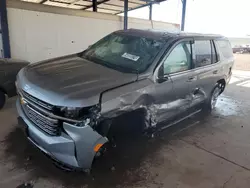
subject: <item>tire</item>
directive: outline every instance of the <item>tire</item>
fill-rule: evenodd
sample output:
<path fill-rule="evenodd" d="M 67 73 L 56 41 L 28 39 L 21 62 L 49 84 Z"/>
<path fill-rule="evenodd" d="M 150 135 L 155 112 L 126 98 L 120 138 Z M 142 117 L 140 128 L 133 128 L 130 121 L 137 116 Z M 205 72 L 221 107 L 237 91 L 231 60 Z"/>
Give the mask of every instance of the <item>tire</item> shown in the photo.
<path fill-rule="evenodd" d="M 207 112 L 211 113 L 214 109 L 216 105 L 219 95 L 222 93 L 224 86 L 221 84 L 217 84 L 213 89 L 210 95 L 206 101 L 204 106 L 204 110 Z"/>
<path fill-rule="evenodd" d="M 1 110 L 4 106 L 6 99 L 5 93 L 1 91 L 0 92 L 0 108 Z"/>

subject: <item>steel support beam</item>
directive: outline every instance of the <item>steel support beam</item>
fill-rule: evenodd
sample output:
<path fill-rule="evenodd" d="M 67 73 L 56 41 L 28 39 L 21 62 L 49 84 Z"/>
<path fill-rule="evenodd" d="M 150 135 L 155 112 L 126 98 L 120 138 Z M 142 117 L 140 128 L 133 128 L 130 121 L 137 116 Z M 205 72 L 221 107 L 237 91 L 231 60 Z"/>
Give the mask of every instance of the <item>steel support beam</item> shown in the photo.
<path fill-rule="evenodd" d="M 6 0 L 0 0 L 0 37 L 2 38 L 3 54 L 5 58 L 10 58 L 11 56 L 10 48 L 9 33 L 8 25 L 7 12 Z"/>
<path fill-rule="evenodd" d="M 40 3 L 41 4 L 42 4 L 48 1 L 49 0 L 41 0 Z"/>
<path fill-rule="evenodd" d="M 92 2 L 93 12 L 97 12 L 97 0 L 92 0 Z"/>
<path fill-rule="evenodd" d="M 97 6 L 101 4 L 109 1 L 110 0 L 103 0 L 96 3 Z M 91 6 L 87 6 L 82 9 L 83 10 L 84 10 L 88 9 L 92 7 L 92 4 Z"/>
<path fill-rule="evenodd" d="M 128 0 L 124 0 L 124 30 L 127 30 L 128 26 Z"/>
<path fill-rule="evenodd" d="M 182 14 L 181 27 L 181 31 L 184 31 L 185 27 L 185 22 L 186 8 L 186 1 L 188 0 L 182 0 Z"/>
<path fill-rule="evenodd" d="M 168 0 L 157 0 L 157 1 L 149 3 L 144 4 L 134 8 L 129 8 L 128 11 L 131 11 L 139 9 L 145 7 L 147 7 L 151 4 L 158 4 L 162 2 L 166 1 Z M 117 15 L 125 12 L 123 11 L 121 11 L 117 13 L 115 14 Z"/>
<path fill-rule="evenodd" d="M 149 20 L 152 20 L 152 9 L 153 7 L 152 2 L 149 6 Z"/>

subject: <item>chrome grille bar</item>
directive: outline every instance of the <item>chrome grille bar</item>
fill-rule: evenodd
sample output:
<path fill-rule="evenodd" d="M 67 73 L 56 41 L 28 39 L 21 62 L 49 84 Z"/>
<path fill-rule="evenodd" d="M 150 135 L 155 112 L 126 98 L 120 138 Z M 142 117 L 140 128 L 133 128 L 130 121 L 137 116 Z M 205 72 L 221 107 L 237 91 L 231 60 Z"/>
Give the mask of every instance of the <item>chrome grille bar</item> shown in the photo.
<path fill-rule="evenodd" d="M 50 118 L 43 115 L 35 110 L 30 106 L 28 104 L 24 104 L 23 107 L 25 113 L 28 117 L 34 124 L 45 132 L 49 134 L 49 135 L 56 136 L 60 134 L 59 121 L 55 119 Z"/>
<path fill-rule="evenodd" d="M 23 97 L 29 100 L 42 107 L 46 109 L 51 111 L 51 109 L 52 111 L 54 106 L 40 100 L 32 96 L 26 92 L 24 91 L 22 91 L 22 93 Z"/>

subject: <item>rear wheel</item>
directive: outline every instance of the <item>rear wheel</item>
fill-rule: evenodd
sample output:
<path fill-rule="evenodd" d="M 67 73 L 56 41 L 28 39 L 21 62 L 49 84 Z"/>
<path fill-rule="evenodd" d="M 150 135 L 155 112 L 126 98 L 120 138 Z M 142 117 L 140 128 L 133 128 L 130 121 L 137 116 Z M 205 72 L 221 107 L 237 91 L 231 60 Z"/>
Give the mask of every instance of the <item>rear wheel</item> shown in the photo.
<path fill-rule="evenodd" d="M 222 93 L 223 89 L 223 85 L 221 84 L 217 84 L 212 91 L 208 99 L 205 104 L 205 109 L 207 112 L 211 112 L 215 107 L 216 106 L 219 95 Z"/>
<path fill-rule="evenodd" d="M 2 109 L 5 103 L 6 99 L 5 93 L 1 91 L 0 92 L 0 109 Z"/>

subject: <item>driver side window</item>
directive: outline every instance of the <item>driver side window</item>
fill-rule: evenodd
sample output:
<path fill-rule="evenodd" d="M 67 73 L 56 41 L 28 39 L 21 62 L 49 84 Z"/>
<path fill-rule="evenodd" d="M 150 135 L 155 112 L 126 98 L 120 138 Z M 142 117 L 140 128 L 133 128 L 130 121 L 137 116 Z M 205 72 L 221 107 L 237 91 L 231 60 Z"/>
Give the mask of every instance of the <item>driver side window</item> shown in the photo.
<path fill-rule="evenodd" d="M 171 51 L 169 55 L 164 61 L 163 65 L 164 75 L 183 71 L 188 70 L 191 68 L 191 50 L 190 43 L 188 42 L 183 42 L 181 43 L 180 43 Z"/>

